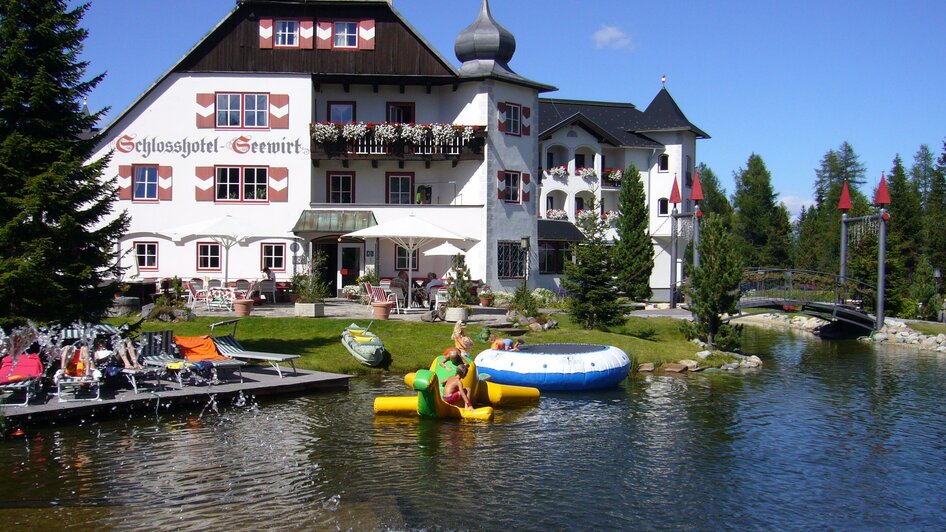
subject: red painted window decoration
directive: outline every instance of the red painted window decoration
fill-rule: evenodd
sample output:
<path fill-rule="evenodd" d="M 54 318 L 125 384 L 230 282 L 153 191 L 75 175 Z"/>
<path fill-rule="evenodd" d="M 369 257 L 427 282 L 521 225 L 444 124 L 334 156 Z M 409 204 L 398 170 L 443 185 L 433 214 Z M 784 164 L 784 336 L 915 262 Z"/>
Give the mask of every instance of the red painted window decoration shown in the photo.
<path fill-rule="evenodd" d="M 172 199 L 172 184 L 173 170 L 171 166 L 149 165 L 119 165 L 117 182 L 119 190 L 119 199 L 143 202 L 168 201 Z"/>
<path fill-rule="evenodd" d="M 158 270 L 158 243 L 153 241 L 143 242 L 145 241 L 136 241 L 133 243 L 138 270 Z"/>
<path fill-rule="evenodd" d="M 396 257 L 395 270 L 401 271 L 402 270 L 409 270 L 416 271 L 419 269 L 418 262 L 418 250 L 414 249 L 409 255 L 407 248 L 395 244 L 395 251 Z M 410 255 L 410 263 L 408 263 L 408 258 Z"/>
<path fill-rule="evenodd" d="M 267 202 L 269 189 L 268 167 L 216 167 L 215 192 L 215 202 Z"/>
<path fill-rule="evenodd" d="M 356 102 L 350 101 L 329 101 L 327 104 L 327 117 L 329 122 L 336 123 L 354 123 L 356 120 Z"/>
<path fill-rule="evenodd" d="M 355 194 L 354 190 L 355 176 L 353 172 L 344 173 L 336 172 L 331 172 L 327 174 L 327 203 L 351 204 L 355 202 Z"/>
<path fill-rule="evenodd" d="M 521 199 L 521 179 L 522 175 L 520 172 L 501 170 L 498 173 L 498 199 L 508 203 L 520 203 Z"/>
<path fill-rule="evenodd" d="M 386 202 L 389 204 L 412 204 L 414 194 L 413 190 L 414 174 L 410 172 L 404 172 L 394 173 L 390 172 L 386 174 Z"/>
<path fill-rule="evenodd" d="M 497 252 L 497 274 L 500 279 L 521 279 L 525 278 L 526 268 L 526 258 L 527 250 L 522 248 L 520 241 L 499 241 Z"/>
<path fill-rule="evenodd" d="M 375 50 L 375 21 L 371 19 L 353 20 L 348 19 L 342 20 L 320 19 L 315 24 L 315 48 L 322 50 Z"/>
<path fill-rule="evenodd" d="M 261 18 L 259 24 L 259 45 L 261 49 L 273 49 L 273 18 Z"/>
<path fill-rule="evenodd" d="M 196 99 L 196 126 L 202 129 L 216 128 L 223 129 L 289 129 L 289 95 L 282 94 L 228 92 L 214 93 L 198 93 Z"/>
<path fill-rule="evenodd" d="M 210 242 L 197 242 L 197 271 L 221 271 L 221 263 L 222 251 L 220 243 Z"/>
<path fill-rule="evenodd" d="M 527 136 L 531 135 L 531 109 L 527 107 L 514 103 L 508 102 L 500 102 L 497 107 L 498 130 L 509 135 L 516 136 Z"/>
<path fill-rule="evenodd" d="M 286 271 L 286 247 L 285 243 L 261 243 L 261 262 L 260 269 L 267 267 L 274 271 Z"/>
<path fill-rule="evenodd" d="M 387 102 L 387 119 L 389 123 L 396 123 L 409 124 L 415 122 L 415 104 L 412 102 Z"/>

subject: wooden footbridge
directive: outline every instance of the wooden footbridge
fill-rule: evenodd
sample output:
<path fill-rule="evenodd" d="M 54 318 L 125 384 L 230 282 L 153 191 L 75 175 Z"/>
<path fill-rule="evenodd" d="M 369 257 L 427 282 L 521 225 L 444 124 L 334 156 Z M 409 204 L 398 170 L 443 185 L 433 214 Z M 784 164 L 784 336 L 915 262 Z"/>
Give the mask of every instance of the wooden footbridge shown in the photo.
<path fill-rule="evenodd" d="M 844 322 L 870 330 L 877 326 L 877 318 L 867 312 L 873 308 L 877 292 L 876 287 L 857 280 L 830 273 L 803 270 L 754 268 L 745 271 L 740 286 L 740 296 L 736 307 L 740 317 L 759 309 L 768 312 L 799 313 L 835 322 Z"/>

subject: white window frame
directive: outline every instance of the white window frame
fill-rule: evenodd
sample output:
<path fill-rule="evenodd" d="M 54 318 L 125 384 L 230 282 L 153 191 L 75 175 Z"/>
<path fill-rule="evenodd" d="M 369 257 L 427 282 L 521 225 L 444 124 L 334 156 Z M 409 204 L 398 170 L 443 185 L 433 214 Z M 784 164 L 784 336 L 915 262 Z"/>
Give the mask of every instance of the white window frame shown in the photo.
<path fill-rule="evenodd" d="M 328 107 L 328 121 L 332 123 L 339 123 L 343 124 L 348 123 L 354 123 L 356 115 L 355 103 L 351 102 L 329 102 Z M 346 119 L 335 119 L 336 112 L 334 111 L 338 109 L 342 110 L 347 108 L 350 118 Z"/>
<path fill-rule="evenodd" d="M 510 135 L 521 136 L 521 105 L 507 102 L 505 104 L 505 133 Z"/>
<path fill-rule="evenodd" d="M 158 196 L 159 181 L 158 172 L 158 165 L 133 165 L 132 189 L 133 193 L 133 200 L 144 201 L 158 201 Z M 144 194 L 139 196 L 139 184 L 143 184 L 144 188 Z M 139 171 L 146 171 L 146 175 L 139 175 Z M 153 195 L 149 192 L 153 184 Z"/>
<path fill-rule="evenodd" d="M 139 270 L 158 270 L 158 243 L 153 241 L 135 241 L 133 244 L 137 266 Z"/>
<path fill-rule="evenodd" d="M 327 202 L 335 204 L 353 204 L 355 199 L 355 174 L 352 172 L 333 172 L 328 174 L 328 179 Z M 344 181 L 339 179 L 339 188 L 334 188 L 334 177 L 343 178 L 348 178 L 348 187 L 347 191 L 343 185 Z M 348 201 L 342 201 L 346 194 L 348 197 Z M 333 200 L 336 195 L 339 201 Z"/>
<path fill-rule="evenodd" d="M 657 201 L 657 212 L 658 216 L 663 216 L 661 217 L 669 216 L 670 213 L 669 200 L 668 198 L 659 198 Z"/>
<path fill-rule="evenodd" d="M 388 193 L 387 204 L 407 205 L 412 204 L 414 199 L 413 182 L 414 176 L 410 174 L 390 174 L 387 176 L 388 182 Z M 393 184 L 396 181 L 402 181 L 407 180 L 407 188 L 406 192 L 402 190 L 395 191 Z M 393 200 L 397 197 L 398 201 Z"/>
<path fill-rule="evenodd" d="M 507 203 L 521 203 L 522 192 L 521 187 L 521 173 L 514 171 L 504 171 L 504 180 L 506 197 L 503 201 Z M 515 193 L 515 197 L 510 193 L 514 191 Z"/>
<path fill-rule="evenodd" d="M 261 243 L 261 270 L 267 266 L 274 271 L 286 271 L 286 243 Z"/>
<path fill-rule="evenodd" d="M 333 48 L 346 49 L 359 49 L 358 23 L 355 21 L 335 21 L 333 24 L 333 41 L 332 39 Z M 340 39 L 344 39 L 344 44 L 339 44 Z M 352 38 L 355 43 L 349 44 Z M 340 29 L 345 30 L 340 32 Z"/>
<path fill-rule="evenodd" d="M 407 265 L 408 252 L 407 248 L 395 244 L 395 270 L 400 271 L 404 270 L 405 271 L 409 270 L 416 271 L 419 269 L 418 260 L 418 251 L 416 248 L 411 254 L 411 266 L 409 269 Z"/>
<path fill-rule="evenodd" d="M 221 271 L 222 257 L 222 247 L 219 243 L 211 242 L 197 242 L 197 271 Z M 206 263 L 206 265 L 201 265 Z"/>
<path fill-rule="evenodd" d="M 215 96 L 215 127 L 219 129 L 269 129 L 269 93 L 218 92 Z"/>
<path fill-rule="evenodd" d="M 268 202 L 268 167 L 245 166 L 216 166 L 215 170 L 214 185 L 214 202 L 230 202 L 264 203 Z M 224 197 L 220 197 L 221 187 L 228 192 Z M 255 197 L 258 191 L 262 191 L 262 197 Z M 230 197 L 232 191 L 236 191 L 236 197 Z M 248 179 L 248 174 L 252 175 Z M 252 190 L 252 194 L 248 193 Z"/>
<path fill-rule="evenodd" d="M 300 46 L 299 39 L 299 20 L 282 20 L 276 19 L 273 26 L 274 32 L 274 46 L 282 48 L 297 48 Z"/>

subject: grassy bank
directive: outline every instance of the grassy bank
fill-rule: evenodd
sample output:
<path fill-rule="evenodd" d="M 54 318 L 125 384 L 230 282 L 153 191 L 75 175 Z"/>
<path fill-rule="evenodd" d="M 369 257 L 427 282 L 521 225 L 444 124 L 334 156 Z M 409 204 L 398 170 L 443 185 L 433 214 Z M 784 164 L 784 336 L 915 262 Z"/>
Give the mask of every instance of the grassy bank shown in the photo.
<path fill-rule="evenodd" d="M 946 324 L 933 322 L 911 322 L 907 325 L 912 329 L 926 335 L 931 335 L 946 334 Z"/>
<path fill-rule="evenodd" d="M 247 317 L 240 322 L 236 336 L 248 350 L 301 354 L 297 367 L 338 373 L 361 374 L 386 370 L 366 367 L 356 361 L 340 343 L 340 333 L 352 320 L 330 319 L 277 318 Z M 626 325 L 608 332 L 583 330 L 575 326 L 567 315 L 555 315 L 561 324 L 559 329 L 538 333 L 529 333 L 524 337 L 527 343 L 571 342 L 613 345 L 627 351 L 635 365 L 646 362 L 659 363 L 693 357 L 698 348 L 685 340 L 679 331 L 679 321 L 668 318 L 630 318 Z M 393 358 L 387 371 L 405 373 L 429 366 L 431 359 L 451 345 L 452 324 L 390 321 L 375 321 L 370 329 L 381 337 Z M 174 323 L 144 323 L 142 331 L 173 329 L 176 335 L 193 336 L 208 334 L 210 324 L 222 319 L 218 317 L 202 317 L 190 322 Z M 472 324 L 467 333 L 474 337 L 482 328 Z M 474 354 L 488 347 L 485 343 L 477 342 Z M 358 325 L 367 325 L 367 320 L 359 320 Z M 123 321 L 111 320 L 116 325 Z"/>

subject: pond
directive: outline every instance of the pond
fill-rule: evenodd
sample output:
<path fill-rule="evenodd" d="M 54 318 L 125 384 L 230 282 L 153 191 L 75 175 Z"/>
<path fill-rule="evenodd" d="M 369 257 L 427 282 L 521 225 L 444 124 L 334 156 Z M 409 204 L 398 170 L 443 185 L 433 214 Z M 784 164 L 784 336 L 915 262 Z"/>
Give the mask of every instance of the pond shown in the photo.
<path fill-rule="evenodd" d="M 946 524 L 946 403 L 946 356 L 912 350 L 883 350 L 852 342 L 823 342 L 808 335 L 747 328 L 746 350 L 760 354 L 767 367 L 744 375 L 649 376 L 634 378 L 612 391 L 590 394 L 547 394 L 536 407 L 500 410 L 492 424 L 372 417 L 372 401 L 378 395 L 406 395 L 407 389 L 399 377 L 354 379 L 350 391 L 255 403 L 208 405 L 205 410 L 66 426 L 27 429 L 24 437 L 0 439 L 0 517 L 7 526 L 145 528 L 196 530 L 226 528 L 458 529 L 749 528 L 943 528 Z"/>

